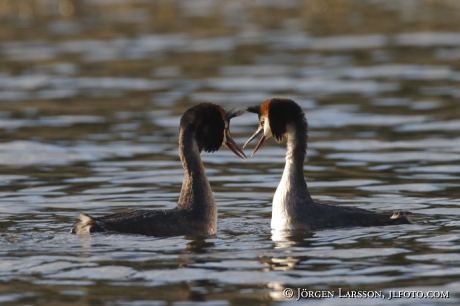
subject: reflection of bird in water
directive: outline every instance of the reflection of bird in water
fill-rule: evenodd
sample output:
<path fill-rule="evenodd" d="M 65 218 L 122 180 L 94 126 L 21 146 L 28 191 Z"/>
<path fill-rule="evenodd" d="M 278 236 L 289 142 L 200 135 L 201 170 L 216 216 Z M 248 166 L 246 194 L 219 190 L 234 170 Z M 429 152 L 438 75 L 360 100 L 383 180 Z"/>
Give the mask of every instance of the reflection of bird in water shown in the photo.
<path fill-rule="evenodd" d="M 308 230 L 285 231 L 281 231 L 273 230 L 271 234 L 271 239 L 275 244 L 276 249 L 280 248 L 297 247 L 307 248 L 312 246 L 311 238 L 313 238 L 315 233 Z"/>
<path fill-rule="evenodd" d="M 213 152 L 218 150 L 222 144 L 229 148 L 236 155 L 242 159 L 246 157 L 244 153 L 232 139 L 229 128 L 230 119 L 240 115 L 244 112 L 232 110 L 227 112 L 218 105 L 210 103 L 202 103 L 187 110 L 182 117 L 180 122 L 179 151 L 185 174 L 181 191 L 177 206 L 169 210 L 137 210 L 100 217 L 94 217 L 81 213 L 80 219 L 70 232 L 78 234 L 86 234 L 94 232 L 114 231 L 124 233 L 142 234 L 153 236 L 175 236 L 179 235 L 202 236 L 208 236 L 215 235 L 217 230 L 217 212 L 210 185 L 206 176 L 204 167 L 201 160 L 200 153 L 203 149 L 207 152 Z"/>
<path fill-rule="evenodd" d="M 248 107 L 248 111 L 259 115 L 259 128 L 255 133 L 246 143 L 243 148 L 258 135 L 263 134 L 252 155 L 256 153 L 266 139 L 273 136 L 277 142 L 281 142 L 283 137 L 287 137 L 287 148 L 285 168 L 280 182 L 275 193 L 273 200 L 271 227 L 276 230 L 291 230 L 302 229 L 313 230 L 329 228 L 359 226 L 379 226 L 411 223 L 403 211 L 392 214 L 381 214 L 354 207 L 336 206 L 321 204 L 313 201 L 308 190 L 303 174 L 303 166 L 307 145 L 307 122 L 304 114 L 299 105 L 290 99 L 282 98 L 274 98 L 266 101 L 262 105 Z"/>

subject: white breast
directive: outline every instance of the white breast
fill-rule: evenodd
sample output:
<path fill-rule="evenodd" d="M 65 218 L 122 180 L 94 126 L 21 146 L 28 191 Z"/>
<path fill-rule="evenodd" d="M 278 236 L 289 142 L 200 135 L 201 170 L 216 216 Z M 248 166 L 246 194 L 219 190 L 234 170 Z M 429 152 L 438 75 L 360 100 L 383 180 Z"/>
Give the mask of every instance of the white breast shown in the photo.
<path fill-rule="evenodd" d="M 292 230 L 296 229 L 292 223 L 291 220 L 289 211 L 290 207 L 290 198 L 292 193 L 291 188 L 291 179 L 290 175 L 291 171 L 289 170 L 290 166 L 290 162 L 287 162 L 284 170 L 282 178 L 275 193 L 273 200 L 272 207 L 272 211 L 271 228 L 275 230 Z"/>

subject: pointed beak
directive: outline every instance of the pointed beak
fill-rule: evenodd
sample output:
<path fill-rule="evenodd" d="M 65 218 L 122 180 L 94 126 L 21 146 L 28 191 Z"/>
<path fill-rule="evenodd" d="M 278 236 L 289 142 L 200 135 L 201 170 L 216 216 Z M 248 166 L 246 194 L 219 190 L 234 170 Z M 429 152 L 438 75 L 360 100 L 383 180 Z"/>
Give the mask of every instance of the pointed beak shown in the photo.
<path fill-rule="evenodd" d="M 247 144 L 248 144 L 254 139 L 262 133 L 264 132 L 264 131 L 263 127 L 259 127 L 259 128 L 248 140 L 244 145 L 243 148 L 245 148 Z M 251 157 L 255 154 L 265 141 L 268 138 L 264 135 L 263 135 L 253 152 L 252 151 Z"/>
<path fill-rule="evenodd" d="M 241 148 L 236 144 L 232 138 L 232 137 L 229 130 L 227 130 L 226 133 L 226 139 L 224 143 L 225 146 L 229 149 L 237 156 L 243 160 L 247 158 L 245 154 Z"/>

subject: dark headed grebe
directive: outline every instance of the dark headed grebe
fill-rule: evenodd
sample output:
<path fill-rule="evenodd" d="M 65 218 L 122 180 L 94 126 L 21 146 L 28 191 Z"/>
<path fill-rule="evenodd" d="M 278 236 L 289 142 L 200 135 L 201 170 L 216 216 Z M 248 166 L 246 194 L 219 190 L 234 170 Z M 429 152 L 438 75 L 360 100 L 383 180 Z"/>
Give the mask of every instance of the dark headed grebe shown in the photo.
<path fill-rule="evenodd" d="M 273 230 L 293 230 L 300 229 L 313 230 L 331 228 L 361 226 L 361 227 L 390 225 L 411 223 L 404 212 L 392 214 L 381 214 L 354 207 L 336 206 L 321 204 L 313 201 L 307 188 L 303 173 L 303 167 L 307 146 L 307 122 L 304 114 L 299 105 L 290 99 L 282 98 L 275 98 L 265 101 L 262 105 L 252 106 L 246 110 L 259 115 L 259 128 L 255 133 L 246 143 L 243 148 L 257 136 L 263 134 L 252 155 L 256 153 L 266 139 L 273 136 L 278 143 L 282 141 L 283 137 L 287 138 L 286 164 L 281 180 L 274 195 L 273 202 L 271 226 Z"/>
<path fill-rule="evenodd" d="M 137 210 L 100 217 L 92 217 L 80 212 L 80 219 L 70 233 L 81 234 L 110 231 L 125 233 L 140 234 L 152 236 L 174 236 L 185 235 L 205 237 L 215 235 L 217 230 L 217 211 L 211 190 L 200 155 L 200 151 L 212 152 L 217 151 L 223 144 L 241 159 L 247 158 L 242 150 L 232 139 L 229 128 L 230 119 L 242 114 L 245 110 L 232 110 L 227 112 L 217 104 L 207 103 L 202 103 L 188 109 L 182 117 L 180 122 L 179 153 L 185 173 L 181 191 L 177 206 L 169 210 Z"/>

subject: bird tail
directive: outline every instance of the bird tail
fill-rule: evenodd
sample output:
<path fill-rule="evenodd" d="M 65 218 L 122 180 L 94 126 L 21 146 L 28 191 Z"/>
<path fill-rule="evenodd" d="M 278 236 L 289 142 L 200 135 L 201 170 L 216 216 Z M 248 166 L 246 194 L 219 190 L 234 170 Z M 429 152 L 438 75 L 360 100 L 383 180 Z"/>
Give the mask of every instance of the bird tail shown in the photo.
<path fill-rule="evenodd" d="M 79 215 L 79 220 L 71 230 L 71 233 L 79 235 L 86 235 L 91 233 L 92 232 L 99 231 L 96 229 L 100 228 L 97 224 L 95 219 L 87 214 L 81 213 Z"/>
<path fill-rule="evenodd" d="M 413 214 L 411 212 L 403 211 L 399 211 L 394 213 L 393 213 L 390 218 L 391 219 L 399 221 L 398 224 L 408 224 L 412 223 L 411 218 L 410 220 L 409 215 Z"/>

